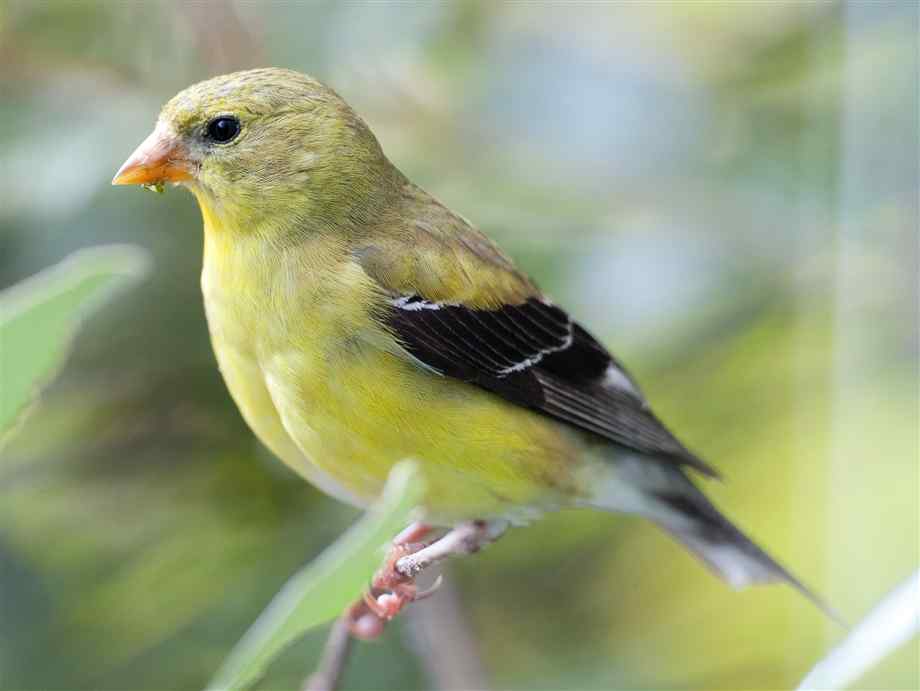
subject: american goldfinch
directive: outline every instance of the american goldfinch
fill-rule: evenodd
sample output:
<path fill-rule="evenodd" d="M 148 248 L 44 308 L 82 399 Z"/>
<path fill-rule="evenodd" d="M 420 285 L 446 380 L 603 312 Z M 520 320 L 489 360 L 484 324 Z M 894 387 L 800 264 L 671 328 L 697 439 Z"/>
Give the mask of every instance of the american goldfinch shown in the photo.
<path fill-rule="evenodd" d="M 643 515 L 674 536 L 733 586 L 780 580 L 814 598 L 796 579 L 721 515 L 687 476 L 693 472 L 712 477 L 716 472 L 685 446 L 656 417 L 635 380 L 608 350 L 548 297 L 484 234 L 407 179 L 387 158 L 366 123 L 331 89 L 302 73 L 274 68 L 237 72 L 192 85 L 165 104 L 153 131 L 117 173 L 114 184 L 183 185 L 198 199 L 204 222 L 204 261 L 201 284 L 214 351 L 227 386 L 250 428 L 281 460 L 328 494 L 364 508 L 378 496 L 391 468 L 403 458 L 417 459 L 426 482 L 425 522 L 448 526 L 469 520 L 524 522 L 559 507 L 585 507 Z"/>

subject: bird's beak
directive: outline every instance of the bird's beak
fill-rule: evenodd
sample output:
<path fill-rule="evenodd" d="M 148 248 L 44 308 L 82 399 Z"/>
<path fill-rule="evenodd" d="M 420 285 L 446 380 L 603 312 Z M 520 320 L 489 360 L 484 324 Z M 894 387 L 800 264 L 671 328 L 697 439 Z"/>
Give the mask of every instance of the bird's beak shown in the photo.
<path fill-rule="evenodd" d="M 112 185 L 130 185 L 134 184 L 153 185 L 168 182 L 176 183 L 192 179 L 194 167 L 189 157 L 189 152 L 180 139 L 161 123 L 155 129 L 138 147 L 119 169 L 112 181 Z"/>

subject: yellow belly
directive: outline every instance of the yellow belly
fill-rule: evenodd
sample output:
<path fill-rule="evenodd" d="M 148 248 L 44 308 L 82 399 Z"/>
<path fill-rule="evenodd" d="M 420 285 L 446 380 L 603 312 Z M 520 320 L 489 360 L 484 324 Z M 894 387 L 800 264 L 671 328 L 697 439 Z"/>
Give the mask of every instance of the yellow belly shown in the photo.
<path fill-rule="evenodd" d="M 577 434 L 537 414 L 514 405 L 468 384 L 433 374 L 395 352 L 395 344 L 357 308 L 349 313 L 349 305 L 362 305 L 362 300 L 344 299 L 336 291 L 359 291 L 362 276 L 350 274 L 348 265 L 330 260 L 315 263 L 314 270 L 326 270 L 313 295 L 302 280 L 303 265 L 285 266 L 283 256 L 260 268 L 244 255 L 217 254 L 208 248 L 202 280 L 213 345 L 226 383 L 244 418 L 259 438 L 288 465 L 328 494 L 364 507 L 378 496 L 392 466 L 409 457 L 420 463 L 428 489 L 424 505 L 433 520 L 521 516 L 521 512 L 567 503 L 578 494 L 576 477 L 585 441 Z"/>
<path fill-rule="evenodd" d="M 580 449 L 578 438 L 533 413 L 512 406 L 489 394 L 423 371 L 412 364 L 386 352 L 372 351 L 344 357 L 333 370 L 318 372 L 304 364 L 312 358 L 300 351 L 276 353 L 259 364 L 226 347 L 217 347 L 220 366 L 228 386 L 243 415 L 257 436 L 285 463 L 328 494 L 363 507 L 376 499 L 392 466 L 406 457 L 419 461 L 428 489 L 424 505 L 434 519 L 449 521 L 510 515 L 524 517 L 528 509 L 542 509 L 568 501 L 576 491 L 574 473 Z"/>
<path fill-rule="evenodd" d="M 311 378 L 284 377 L 288 362 L 284 357 L 266 367 L 266 383 L 287 431 L 311 462 L 359 497 L 369 500 L 378 495 L 392 466 L 404 457 L 419 461 L 428 486 L 427 508 L 438 517 L 469 518 L 502 515 L 515 507 L 535 507 L 560 501 L 572 488 L 573 440 L 553 424 L 468 385 L 433 375 L 392 354 L 372 350 L 345 357 L 329 375 Z"/>

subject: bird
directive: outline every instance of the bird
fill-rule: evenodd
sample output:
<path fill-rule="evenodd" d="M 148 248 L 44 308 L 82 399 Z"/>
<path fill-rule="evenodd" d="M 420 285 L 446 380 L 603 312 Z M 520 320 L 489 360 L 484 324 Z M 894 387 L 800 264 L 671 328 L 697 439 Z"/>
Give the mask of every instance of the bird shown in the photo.
<path fill-rule="evenodd" d="M 402 543 L 404 557 L 426 545 L 418 540 L 432 526 L 467 529 L 461 542 L 469 552 L 510 526 L 525 524 L 552 510 L 575 507 L 638 515 L 661 527 L 734 588 L 775 581 L 790 584 L 831 616 L 835 614 L 801 582 L 727 519 L 699 489 L 697 478 L 718 477 L 716 470 L 681 442 L 655 414 L 635 378 L 605 346 L 546 295 L 486 234 L 413 183 L 388 159 L 368 125 L 335 91 L 312 77 L 288 69 L 260 68 L 215 77 L 183 89 L 162 108 L 154 129 L 118 171 L 112 184 L 179 185 L 195 195 L 203 218 L 204 252 L 201 285 L 212 346 L 227 388 L 252 432 L 284 463 L 327 494 L 361 508 L 378 499 L 391 469 L 404 458 L 415 459 L 424 480 L 423 521 Z M 418 594 L 390 582 L 399 607 Z"/>

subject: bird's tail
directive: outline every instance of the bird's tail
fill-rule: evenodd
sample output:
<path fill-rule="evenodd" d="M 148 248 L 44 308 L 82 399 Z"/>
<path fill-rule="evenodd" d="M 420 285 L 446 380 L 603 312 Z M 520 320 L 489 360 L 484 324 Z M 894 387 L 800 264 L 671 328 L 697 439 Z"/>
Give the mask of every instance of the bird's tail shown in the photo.
<path fill-rule="evenodd" d="M 844 625 L 839 615 L 800 581 L 731 523 L 679 469 L 672 465 L 636 458 L 615 462 L 613 476 L 601 483 L 592 505 L 602 509 L 635 513 L 650 519 L 684 545 L 732 587 L 738 589 L 759 583 L 784 582 L 796 589 L 832 619 Z"/>

